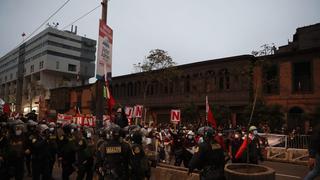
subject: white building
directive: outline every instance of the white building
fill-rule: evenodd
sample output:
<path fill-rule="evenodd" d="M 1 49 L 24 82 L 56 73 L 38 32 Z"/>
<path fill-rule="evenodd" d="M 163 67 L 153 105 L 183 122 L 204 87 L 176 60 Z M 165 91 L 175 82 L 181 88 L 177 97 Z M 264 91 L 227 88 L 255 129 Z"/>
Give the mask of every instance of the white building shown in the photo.
<path fill-rule="evenodd" d="M 40 103 L 49 98 L 49 89 L 61 87 L 82 85 L 88 83 L 90 77 L 94 77 L 95 67 L 95 61 L 96 41 L 94 40 L 79 36 L 74 32 L 66 31 L 62 31 L 52 27 L 49 27 L 44 30 L 29 40 L 0 58 L 0 98 L 4 99 L 7 102 L 16 104 L 16 111 L 29 112 L 31 108 L 37 110 L 38 112 L 40 96 L 42 97 Z"/>

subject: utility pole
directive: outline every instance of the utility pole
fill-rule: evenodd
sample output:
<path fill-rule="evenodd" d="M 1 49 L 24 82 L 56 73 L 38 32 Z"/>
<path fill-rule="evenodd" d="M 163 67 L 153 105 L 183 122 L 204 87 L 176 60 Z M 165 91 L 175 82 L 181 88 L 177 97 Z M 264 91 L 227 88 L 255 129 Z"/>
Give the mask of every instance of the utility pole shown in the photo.
<path fill-rule="evenodd" d="M 103 77 L 99 79 L 97 79 L 96 84 L 96 125 L 97 129 L 103 127 L 103 117 L 105 109 L 105 105 L 106 103 L 103 97 L 103 87 L 105 82 Z M 101 5 L 102 5 L 102 9 L 101 20 L 106 22 L 105 23 L 107 24 L 107 16 L 108 0 L 102 0 Z M 99 57 L 100 56 L 96 57 L 99 58 Z"/>

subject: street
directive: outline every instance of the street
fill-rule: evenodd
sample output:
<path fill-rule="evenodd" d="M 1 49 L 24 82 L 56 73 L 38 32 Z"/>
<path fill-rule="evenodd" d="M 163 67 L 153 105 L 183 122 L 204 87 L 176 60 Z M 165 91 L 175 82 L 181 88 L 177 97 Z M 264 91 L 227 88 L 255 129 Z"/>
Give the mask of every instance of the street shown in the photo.
<path fill-rule="evenodd" d="M 307 174 L 308 170 L 308 169 L 306 166 L 293 164 L 285 163 L 274 162 L 268 161 L 266 161 L 261 164 L 272 168 L 276 170 L 276 180 L 286 180 L 303 179 L 303 177 Z M 61 178 L 61 168 L 58 167 L 56 163 L 54 170 L 54 174 L 53 176 L 55 180 L 60 180 Z M 73 173 L 70 179 L 76 179 L 76 173 Z M 29 177 L 26 177 L 27 180 L 31 180 L 33 178 Z M 319 177 L 315 179 L 318 180 L 320 180 L 320 177 Z"/>

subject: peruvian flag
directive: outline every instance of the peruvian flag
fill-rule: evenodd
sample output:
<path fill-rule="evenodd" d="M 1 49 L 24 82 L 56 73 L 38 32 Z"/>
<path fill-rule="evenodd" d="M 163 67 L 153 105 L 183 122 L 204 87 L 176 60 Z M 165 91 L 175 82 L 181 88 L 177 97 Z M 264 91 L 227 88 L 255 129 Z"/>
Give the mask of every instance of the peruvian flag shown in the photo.
<path fill-rule="evenodd" d="M 108 108 L 109 108 L 109 112 L 111 112 L 112 108 L 116 105 L 116 102 L 110 91 L 109 86 L 109 84 L 107 80 L 106 79 L 105 85 L 104 96 L 107 100 Z"/>
<path fill-rule="evenodd" d="M 217 128 L 217 124 L 212 112 L 209 105 L 208 100 L 208 96 L 206 96 L 206 119 L 209 125 L 210 123 L 213 128 Z"/>

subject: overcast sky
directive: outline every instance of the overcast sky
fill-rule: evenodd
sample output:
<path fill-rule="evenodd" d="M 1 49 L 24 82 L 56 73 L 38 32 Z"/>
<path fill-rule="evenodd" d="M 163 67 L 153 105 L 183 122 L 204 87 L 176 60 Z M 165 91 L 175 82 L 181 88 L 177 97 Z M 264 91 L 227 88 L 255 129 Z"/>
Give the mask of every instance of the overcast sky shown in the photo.
<path fill-rule="evenodd" d="M 295 32 L 296 28 L 313 24 L 320 22 L 320 0 L 314 0 L 109 0 L 108 23 L 114 30 L 113 49 L 113 76 L 134 73 L 133 64 L 141 62 L 151 49 L 159 48 L 167 51 L 178 65 L 205 60 L 238 55 L 249 54 L 265 43 L 273 43 L 277 46 L 285 45 Z M 0 32 L 1 36 L 0 43 L 0 57 L 4 55 L 18 45 L 22 40 L 21 34 L 25 32 L 27 36 L 34 30 L 67 0 L 0 0 Z M 100 0 L 72 0 L 56 15 L 49 22 L 59 22 L 59 29 L 63 27 L 100 4 Z M 101 15 L 101 7 L 75 24 L 78 28 L 78 34 L 98 40 L 98 22 Z"/>

